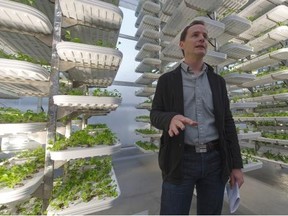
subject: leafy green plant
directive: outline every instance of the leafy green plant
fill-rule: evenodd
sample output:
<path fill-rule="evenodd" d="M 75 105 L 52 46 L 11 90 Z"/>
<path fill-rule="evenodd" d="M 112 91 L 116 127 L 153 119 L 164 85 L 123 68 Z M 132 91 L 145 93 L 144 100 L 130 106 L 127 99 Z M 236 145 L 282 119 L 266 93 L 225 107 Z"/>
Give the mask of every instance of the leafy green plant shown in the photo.
<path fill-rule="evenodd" d="M 116 89 L 112 90 L 114 91 L 109 91 L 106 89 L 103 90 L 99 88 L 97 88 L 92 92 L 93 96 L 102 97 L 121 97 L 121 93 Z"/>
<path fill-rule="evenodd" d="M 19 158 L 27 158 L 27 161 L 21 164 L 14 164 L 9 161 L 4 161 L 0 167 L 0 188 L 4 188 L 6 187 L 13 188 L 16 186 L 21 186 L 21 182 L 26 179 L 31 178 L 31 176 L 42 168 L 44 168 L 45 153 L 44 149 L 41 147 L 37 149 L 36 150 L 24 152 L 19 155 Z"/>
<path fill-rule="evenodd" d="M 88 130 L 91 129 L 103 129 L 108 128 L 107 124 L 103 124 L 99 123 L 100 124 L 92 124 L 86 126 L 88 127 L 84 128 Z"/>
<path fill-rule="evenodd" d="M 145 141 L 137 141 L 136 144 L 137 145 L 146 150 L 155 151 L 159 150 L 159 148 L 153 143 Z"/>
<path fill-rule="evenodd" d="M 157 130 L 153 129 L 137 129 L 134 131 L 144 134 L 158 134 L 159 132 Z"/>
<path fill-rule="evenodd" d="M 102 131 L 97 131 L 93 134 L 89 134 L 89 130 L 85 129 L 83 130 L 79 130 L 74 133 L 68 138 L 60 137 L 56 138 L 56 140 L 52 148 L 50 149 L 53 151 L 65 150 L 69 147 L 92 147 L 98 145 L 112 145 L 116 143 L 116 136 L 111 130 L 107 129 L 106 129 Z"/>
<path fill-rule="evenodd" d="M 95 197 L 101 199 L 109 197 L 116 197 L 118 194 L 116 190 L 116 186 L 114 182 L 111 177 L 112 164 L 110 156 L 105 158 L 92 158 L 88 160 L 83 159 L 71 161 L 68 167 L 68 171 L 65 179 L 57 178 L 54 183 L 53 193 L 53 197 L 50 201 L 50 209 L 60 210 L 65 208 L 69 206 L 69 203 L 85 202 L 89 202 L 91 200 Z"/>
<path fill-rule="evenodd" d="M 47 113 L 44 112 L 36 113 L 31 110 L 27 110 L 26 112 L 23 112 L 18 109 L 10 108 L 0 108 L 0 123 L 22 123 L 41 122 L 45 122 L 48 120 Z"/>
<path fill-rule="evenodd" d="M 77 43 L 81 43 L 81 42 L 80 38 L 76 37 L 74 39 L 71 35 L 71 33 L 68 29 L 67 31 L 66 29 L 64 38 L 68 41 L 74 42 Z"/>
<path fill-rule="evenodd" d="M 21 52 L 17 52 L 16 54 L 7 54 L 3 51 L 5 50 L 0 50 L 0 58 L 11 59 L 15 60 L 31 62 L 32 63 L 39 64 L 43 66 L 44 65 L 49 65 L 49 63 L 45 60 L 36 60 L 30 56 Z"/>
<path fill-rule="evenodd" d="M 140 115 L 142 116 L 138 116 L 137 115 L 136 120 L 142 120 L 140 119 L 146 120 L 150 120 L 150 116 L 148 115 Z"/>
<path fill-rule="evenodd" d="M 22 3 L 27 5 L 32 6 L 35 4 L 36 0 L 11 0 L 13 1 Z"/>

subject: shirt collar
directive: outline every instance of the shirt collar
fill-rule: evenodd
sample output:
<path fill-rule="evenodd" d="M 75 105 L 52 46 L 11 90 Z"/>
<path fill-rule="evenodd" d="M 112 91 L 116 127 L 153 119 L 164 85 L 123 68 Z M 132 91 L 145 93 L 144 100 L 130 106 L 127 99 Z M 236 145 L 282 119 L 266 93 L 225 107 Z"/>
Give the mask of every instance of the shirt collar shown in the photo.
<path fill-rule="evenodd" d="M 194 74 L 194 73 L 191 69 L 188 64 L 187 64 L 183 61 L 181 64 L 181 68 L 183 69 L 185 73 Z M 198 74 L 201 75 L 205 72 L 206 72 L 208 67 L 207 66 L 204 62 L 203 65 L 201 72 Z"/>

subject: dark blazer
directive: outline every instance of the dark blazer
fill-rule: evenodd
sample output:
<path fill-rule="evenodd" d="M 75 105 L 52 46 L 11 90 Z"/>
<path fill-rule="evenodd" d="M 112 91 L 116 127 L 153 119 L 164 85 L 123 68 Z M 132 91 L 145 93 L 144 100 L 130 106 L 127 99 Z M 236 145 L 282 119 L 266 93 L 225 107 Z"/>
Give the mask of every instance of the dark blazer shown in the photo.
<path fill-rule="evenodd" d="M 169 136 L 168 132 L 171 119 L 178 114 L 184 115 L 183 88 L 181 69 L 181 65 L 176 68 L 176 69 L 161 76 L 158 81 L 152 105 L 152 109 L 150 113 L 150 117 L 152 125 L 159 129 L 163 130 L 160 145 L 159 155 L 158 159 L 160 168 L 162 172 L 163 181 L 168 181 L 176 184 L 181 182 L 182 178 L 182 172 L 181 168 L 183 151 L 184 151 L 184 136 L 185 130 L 181 131 L 179 135 L 172 137 Z M 226 182 L 233 168 L 243 168 L 243 165 L 235 125 L 230 109 L 225 80 L 221 76 L 216 74 L 211 66 L 208 65 L 208 69 L 207 74 L 211 89 L 213 101 L 215 118 L 215 123 L 219 134 L 220 150 L 222 161 L 222 178 L 224 182 Z"/>

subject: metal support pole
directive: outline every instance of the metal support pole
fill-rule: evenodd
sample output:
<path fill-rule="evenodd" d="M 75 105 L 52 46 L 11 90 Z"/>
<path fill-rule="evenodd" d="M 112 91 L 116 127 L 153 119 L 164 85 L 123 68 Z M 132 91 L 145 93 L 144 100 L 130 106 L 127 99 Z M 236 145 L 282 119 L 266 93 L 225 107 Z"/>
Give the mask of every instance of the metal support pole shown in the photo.
<path fill-rule="evenodd" d="M 43 111 L 42 108 L 42 97 L 38 97 L 37 108 L 37 113 L 39 113 Z"/>
<path fill-rule="evenodd" d="M 49 199 L 52 195 L 53 185 L 53 178 L 54 164 L 52 160 L 51 160 L 49 147 L 51 147 L 55 141 L 56 130 L 57 116 L 57 107 L 53 101 L 53 96 L 58 94 L 59 88 L 59 57 L 57 53 L 56 47 L 57 43 L 61 41 L 61 29 L 62 15 L 59 3 L 59 0 L 55 0 L 54 19 L 53 41 L 52 46 L 51 70 L 50 77 L 50 86 L 49 99 L 48 118 L 49 116 L 47 131 L 46 147 L 45 156 L 44 182 L 43 193 L 43 202 L 42 211 L 44 212 L 47 208 L 49 204 Z"/>

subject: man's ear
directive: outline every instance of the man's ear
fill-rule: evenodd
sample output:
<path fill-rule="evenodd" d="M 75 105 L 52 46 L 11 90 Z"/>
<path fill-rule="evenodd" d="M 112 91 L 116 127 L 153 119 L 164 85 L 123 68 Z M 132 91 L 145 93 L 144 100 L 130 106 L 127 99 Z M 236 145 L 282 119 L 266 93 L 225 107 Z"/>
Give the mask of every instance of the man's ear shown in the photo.
<path fill-rule="evenodd" d="M 179 44 L 179 46 L 182 50 L 183 48 L 184 41 L 180 41 Z"/>

